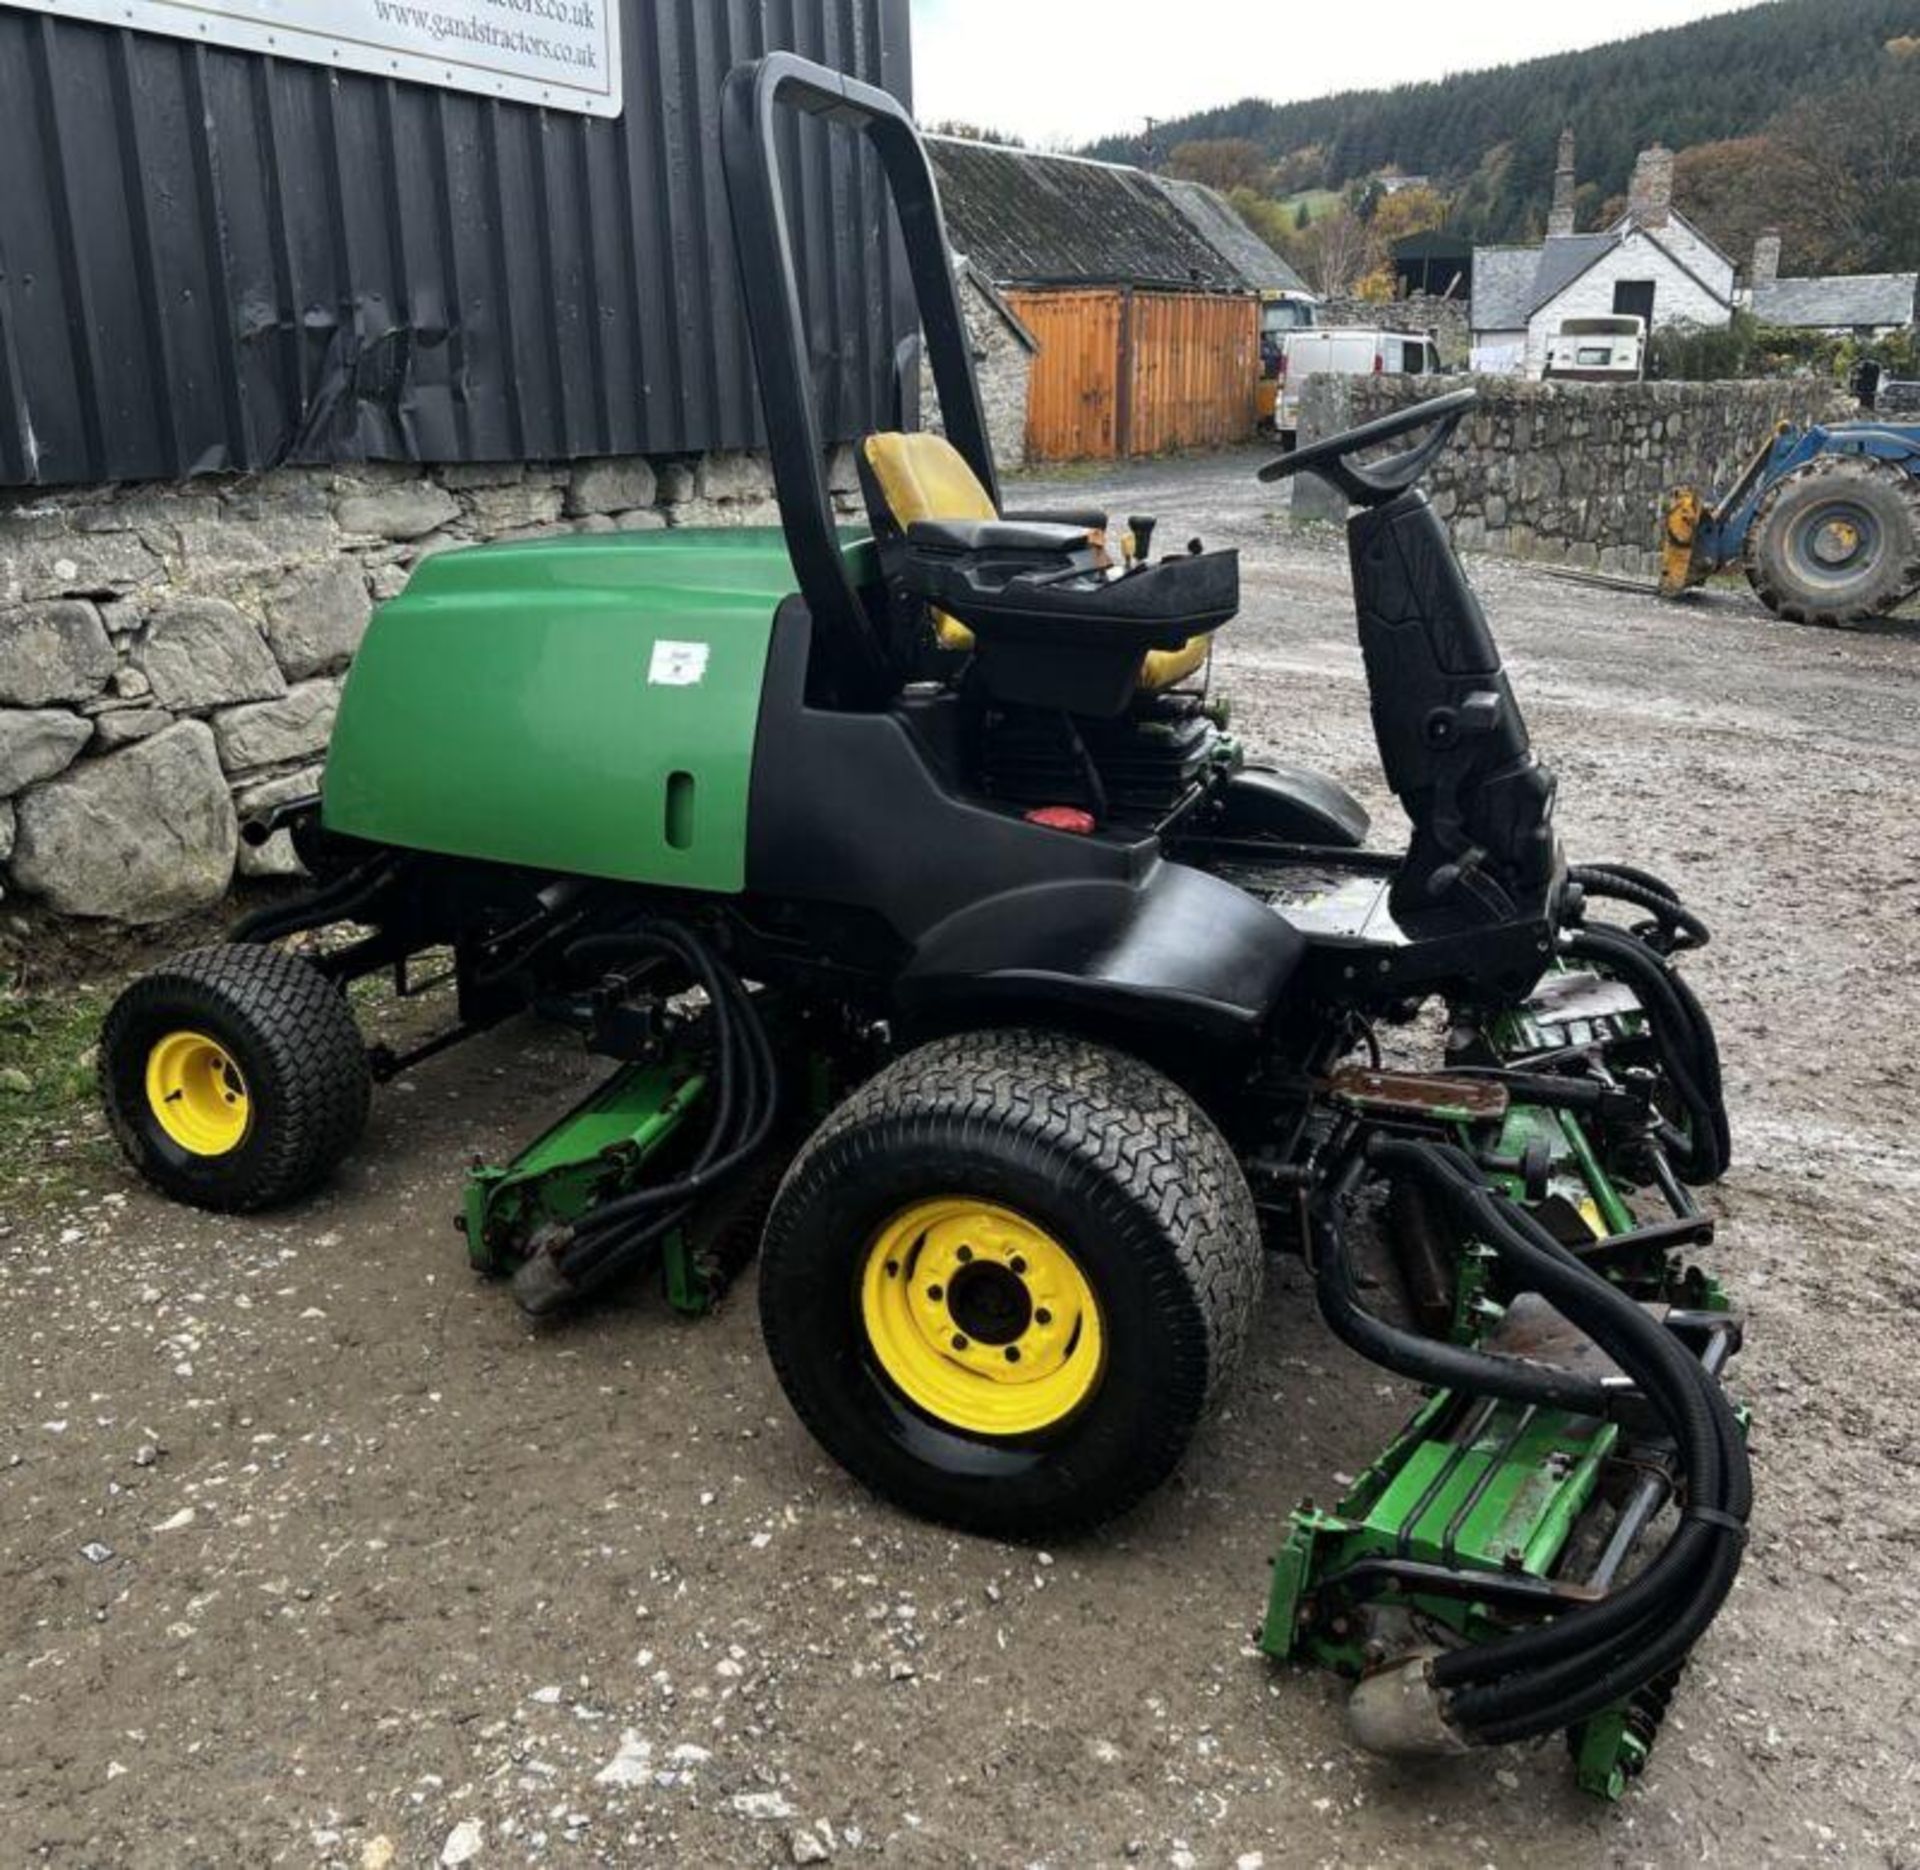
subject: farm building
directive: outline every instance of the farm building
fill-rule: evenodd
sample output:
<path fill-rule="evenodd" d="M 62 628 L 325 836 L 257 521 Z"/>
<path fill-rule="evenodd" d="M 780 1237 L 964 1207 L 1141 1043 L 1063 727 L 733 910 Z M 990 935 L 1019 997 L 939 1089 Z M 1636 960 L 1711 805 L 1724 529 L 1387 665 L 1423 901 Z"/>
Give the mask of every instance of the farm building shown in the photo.
<path fill-rule="evenodd" d="M 1474 249 L 1471 242 L 1442 232 L 1426 232 L 1395 241 L 1392 251 L 1397 293 L 1402 297 L 1426 297 L 1466 302 L 1472 298 L 1474 287 Z"/>
<path fill-rule="evenodd" d="M 1769 233 L 1757 241 L 1751 273 L 1750 308 L 1762 325 L 1869 339 L 1883 338 L 1913 326 L 1920 306 L 1920 273 L 1781 278 L 1779 269 L 1783 254 L 1781 235 Z"/>
<path fill-rule="evenodd" d="M 1006 305 L 1035 340 L 1026 437 L 1028 457 L 1039 461 L 1111 458 L 1229 442 L 1254 433 L 1263 298 L 1306 288 L 1214 192 L 1158 180 L 1136 169 L 949 138 L 934 138 L 932 150 L 953 245 L 1003 295 Z"/>
<path fill-rule="evenodd" d="M 1642 153 L 1634 173 L 1627 212 L 1607 230 L 1586 235 L 1572 231 L 1572 141 L 1565 139 L 1553 225 L 1557 230 L 1539 247 L 1482 247 L 1473 254 L 1473 368 L 1484 373 L 1542 376 L 1550 340 L 1568 318 L 1615 314 L 1641 316 L 1651 331 L 1678 324 L 1724 329 L 1733 318 L 1736 265 L 1673 205 L 1674 155 L 1660 146 Z"/>

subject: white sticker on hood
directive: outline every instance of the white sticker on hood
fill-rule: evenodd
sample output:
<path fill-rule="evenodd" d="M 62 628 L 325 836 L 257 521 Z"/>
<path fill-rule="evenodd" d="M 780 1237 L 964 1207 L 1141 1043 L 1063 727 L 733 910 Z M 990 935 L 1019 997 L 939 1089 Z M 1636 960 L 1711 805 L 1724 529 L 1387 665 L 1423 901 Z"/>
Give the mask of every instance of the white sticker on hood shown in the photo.
<path fill-rule="evenodd" d="M 708 672 L 712 653 L 710 644 L 663 641 L 654 646 L 649 678 L 649 685 L 676 688 L 696 687 L 703 683 Z"/>

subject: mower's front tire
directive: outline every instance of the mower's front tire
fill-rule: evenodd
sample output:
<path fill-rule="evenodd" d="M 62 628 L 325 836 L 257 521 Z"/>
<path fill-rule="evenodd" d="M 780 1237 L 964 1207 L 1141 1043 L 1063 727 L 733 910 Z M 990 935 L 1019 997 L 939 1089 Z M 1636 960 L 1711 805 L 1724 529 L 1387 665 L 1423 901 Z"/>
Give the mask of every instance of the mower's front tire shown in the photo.
<path fill-rule="evenodd" d="M 1012 1031 L 948 1038 L 907 1056 L 841 1106 L 800 1154 L 776 1201 L 763 1246 L 760 1288 L 764 1332 L 778 1378 L 806 1427 L 855 1478 L 914 1514 L 990 1536 L 1036 1540 L 1077 1534 L 1130 1508 L 1172 1474 L 1241 1354 L 1263 1279 L 1262 1245 L 1253 1202 L 1233 1151 L 1193 1100 L 1139 1060 L 1059 1035 Z"/>
<path fill-rule="evenodd" d="M 252 1213 L 288 1204 L 318 1186 L 357 1143 L 369 1112 L 371 1075 L 364 1044 L 341 991 L 305 962 L 271 947 L 229 946 L 185 954 L 132 983 L 109 1012 L 100 1042 L 99 1078 L 108 1121 L 127 1159 L 142 1176 L 171 1199 L 215 1212 Z"/>

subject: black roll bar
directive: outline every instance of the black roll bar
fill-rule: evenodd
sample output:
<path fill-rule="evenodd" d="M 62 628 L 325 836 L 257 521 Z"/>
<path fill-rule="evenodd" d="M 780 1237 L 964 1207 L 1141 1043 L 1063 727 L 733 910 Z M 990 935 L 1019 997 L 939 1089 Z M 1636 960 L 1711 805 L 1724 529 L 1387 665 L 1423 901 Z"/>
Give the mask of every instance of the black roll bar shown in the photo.
<path fill-rule="evenodd" d="M 917 131 L 905 108 L 891 94 L 790 53 L 778 52 L 732 70 L 722 96 L 722 151 L 736 248 L 782 520 L 802 595 L 831 645 L 840 696 L 851 705 L 880 705 L 898 684 L 884 642 L 845 570 L 827 478 L 806 323 L 802 309 L 776 131 L 776 111 L 788 107 L 860 131 L 875 149 L 895 205 L 948 436 L 999 505 L 999 486 L 933 170 Z"/>

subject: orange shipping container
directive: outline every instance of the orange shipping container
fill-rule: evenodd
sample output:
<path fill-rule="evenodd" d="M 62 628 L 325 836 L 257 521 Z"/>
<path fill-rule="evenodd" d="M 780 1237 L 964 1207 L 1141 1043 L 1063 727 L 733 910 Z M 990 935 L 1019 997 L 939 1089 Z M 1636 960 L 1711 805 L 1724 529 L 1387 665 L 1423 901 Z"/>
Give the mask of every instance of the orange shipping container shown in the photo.
<path fill-rule="evenodd" d="M 1101 289 L 1056 291 L 1010 290 L 1006 298 L 1040 343 L 1029 396 L 1028 455 L 1036 462 L 1106 459 L 1220 445 L 1251 438 L 1255 431 L 1259 361 L 1257 301 L 1249 297 Z"/>

